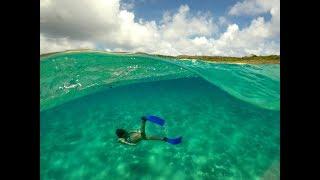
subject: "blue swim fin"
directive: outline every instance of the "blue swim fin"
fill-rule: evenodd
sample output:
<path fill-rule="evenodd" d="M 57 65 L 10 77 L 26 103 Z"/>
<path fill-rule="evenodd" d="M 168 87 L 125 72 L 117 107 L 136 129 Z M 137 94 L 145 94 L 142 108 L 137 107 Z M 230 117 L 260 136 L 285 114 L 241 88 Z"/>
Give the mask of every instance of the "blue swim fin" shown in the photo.
<path fill-rule="evenodd" d="M 163 126 L 165 122 L 166 121 L 160 118 L 155 116 L 149 115 L 150 116 L 146 116 L 146 119 L 151 122 L 152 122 L 161 126 Z"/>
<path fill-rule="evenodd" d="M 179 138 L 166 138 L 165 141 L 169 143 L 174 145 L 178 144 L 182 142 L 182 137 L 177 137 Z"/>

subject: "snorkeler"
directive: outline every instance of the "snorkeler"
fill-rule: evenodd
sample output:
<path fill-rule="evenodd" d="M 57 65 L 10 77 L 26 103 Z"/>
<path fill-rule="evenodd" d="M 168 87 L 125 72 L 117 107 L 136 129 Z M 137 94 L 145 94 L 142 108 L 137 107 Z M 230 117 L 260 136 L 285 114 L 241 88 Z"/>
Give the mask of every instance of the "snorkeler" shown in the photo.
<path fill-rule="evenodd" d="M 158 117 L 154 116 L 144 116 L 140 118 L 142 119 L 141 124 L 140 130 L 133 131 L 131 132 L 127 132 L 126 130 L 122 129 L 118 129 L 116 130 L 116 134 L 118 137 L 118 141 L 124 144 L 133 145 L 135 145 L 142 140 L 157 140 L 167 142 L 171 144 L 177 144 L 181 143 L 182 139 L 182 137 L 175 138 L 171 138 L 155 136 L 147 136 L 145 132 L 145 127 L 146 121 L 152 122 L 161 126 L 163 126 L 165 121 L 162 119 Z"/>

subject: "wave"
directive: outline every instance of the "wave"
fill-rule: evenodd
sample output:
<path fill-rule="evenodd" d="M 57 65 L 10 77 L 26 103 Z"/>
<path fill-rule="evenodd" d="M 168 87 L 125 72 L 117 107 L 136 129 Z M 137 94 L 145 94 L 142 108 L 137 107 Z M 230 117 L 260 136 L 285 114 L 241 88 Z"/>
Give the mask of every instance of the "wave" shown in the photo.
<path fill-rule="evenodd" d="M 175 60 L 171 60 L 167 62 L 173 63 L 186 68 L 195 73 L 209 82 L 227 92 L 231 95 L 237 98 L 260 107 L 272 110 L 280 110 L 280 66 L 273 64 L 252 65 L 246 64 L 232 64 L 210 63 L 199 60 L 187 61 Z"/>
<path fill-rule="evenodd" d="M 230 64 L 212 63 L 196 60 L 184 60 L 166 59 L 153 56 L 138 54 L 115 54 L 95 52 L 76 52 L 72 53 L 62 53 L 42 58 L 40 64 L 40 110 L 51 108 L 79 97 L 83 96 L 105 89 L 127 84 L 152 81 L 193 77 L 201 77 L 210 83 L 218 87 L 237 98 L 260 107 L 272 110 L 279 110 L 280 102 L 280 76 L 279 65 L 246 65 Z"/>

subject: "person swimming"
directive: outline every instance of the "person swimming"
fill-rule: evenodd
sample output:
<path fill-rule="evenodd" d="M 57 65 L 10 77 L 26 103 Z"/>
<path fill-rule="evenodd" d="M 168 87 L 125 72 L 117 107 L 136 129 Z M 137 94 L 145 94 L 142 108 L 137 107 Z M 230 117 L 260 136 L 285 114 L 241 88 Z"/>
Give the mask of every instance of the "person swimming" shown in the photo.
<path fill-rule="evenodd" d="M 174 138 L 173 139 L 165 137 L 153 136 L 147 136 L 145 132 L 145 127 L 146 121 L 152 122 L 157 124 L 163 126 L 165 121 L 162 119 L 158 117 L 154 116 L 145 116 L 141 117 L 141 125 L 140 130 L 137 130 L 129 132 L 123 129 L 118 129 L 116 130 L 116 134 L 118 138 L 118 141 L 121 143 L 129 145 L 135 145 L 142 140 L 156 140 L 163 141 L 167 142 L 171 144 L 177 144 L 181 143 L 182 137 Z"/>

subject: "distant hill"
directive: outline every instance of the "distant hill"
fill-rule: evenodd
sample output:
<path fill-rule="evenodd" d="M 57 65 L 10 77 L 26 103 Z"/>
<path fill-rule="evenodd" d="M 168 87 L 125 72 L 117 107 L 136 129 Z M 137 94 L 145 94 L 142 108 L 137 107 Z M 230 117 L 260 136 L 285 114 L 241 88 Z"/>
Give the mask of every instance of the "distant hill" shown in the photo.
<path fill-rule="evenodd" d="M 280 62 L 280 57 L 279 55 L 275 55 L 261 56 L 253 55 L 241 57 L 237 57 L 217 56 L 191 56 L 187 55 L 171 56 L 159 55 L 157 55 L 155 56 L 167 58 L 187 59 L 194 59 L 207 61 L 216 62 L 235 63 L 257 64 L 279 64 Z"/>
<path fill-rule="evenodd" d="M 194 59 L 208 61 L 214 62 L 229 63 L 234 63 L 255 64 L 279 64 L 280 62 L 280 57 L 279 55 L 275 55 L 259 56 L 253 54 L 248 56 L 240 57 L 217 56 L 207 56 L 187 55 L 183 55 L 173 56 L 157 54 L 151 54 L 143 52 L 136 52 L 131 54 L 139 54 L 146 55 L 155 56 L 163 58 L 186 59 Z M 43 57 L 51 55 L 58 53 L 69 52 L 90 51 L 95 51 L 97 50 L 85 49 L 76 49 L 74 50 L 69 50 L 58 52 L 54 52 L 42 54 L 40 54 L 40 57 Z M 131 53 L 129 52 L 114 52 L 100 51 L 103 52 L 120 54 Z"/>

